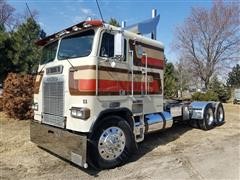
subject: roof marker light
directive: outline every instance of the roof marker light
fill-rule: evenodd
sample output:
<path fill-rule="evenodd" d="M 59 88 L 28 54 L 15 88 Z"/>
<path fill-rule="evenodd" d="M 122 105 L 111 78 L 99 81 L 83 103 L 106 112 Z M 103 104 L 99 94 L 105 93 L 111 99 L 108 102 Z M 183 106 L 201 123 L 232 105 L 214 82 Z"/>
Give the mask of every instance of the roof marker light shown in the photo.
<path fill-rule="evenodd" d="M 72 29 L 74 31 L 78 31 L 80 29 L 76 26 L 73 26 Z"/>
<path fill-rule="evenodd" d="M 92 25 L 87 23 L 87 22 L 83 24 L 83 27 L 86 28 L 93 26 Z"/>

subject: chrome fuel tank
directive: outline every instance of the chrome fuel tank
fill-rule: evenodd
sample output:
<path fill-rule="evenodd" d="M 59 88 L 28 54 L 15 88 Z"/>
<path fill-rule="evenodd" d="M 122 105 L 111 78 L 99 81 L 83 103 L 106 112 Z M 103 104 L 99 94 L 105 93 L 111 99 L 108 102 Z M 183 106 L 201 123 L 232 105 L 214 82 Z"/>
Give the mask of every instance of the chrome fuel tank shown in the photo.
<path fill-rule="evenodd" d="M 164 129 L 166 129 L 172 127 L 173 121 L 173 119 L 170 113 L 165 111 L 163 112 L 156 113 L 145 115 L 145 133 L 149 133 Z"/>

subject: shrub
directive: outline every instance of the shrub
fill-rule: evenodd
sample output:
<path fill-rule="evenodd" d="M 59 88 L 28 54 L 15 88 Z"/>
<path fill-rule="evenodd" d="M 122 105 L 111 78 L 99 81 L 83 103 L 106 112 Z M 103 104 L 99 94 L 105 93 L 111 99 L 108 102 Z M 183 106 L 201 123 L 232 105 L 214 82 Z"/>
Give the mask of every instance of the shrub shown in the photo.
<path fill-rule="evenodd" d="M 211 90 L 207 91 L 206 93 L 197 92 L 192 95 L 192 100 L 201 101 L 217 101 L 219 100 L 218 95 L 218 94 L 213 91 L 209 91 Z"/>
<path fill-rule="evenodd" d="M 217 76 L 214 76 L 211 80 L 210 84 L 209 85 L 210 90 L 215 92 L 216 93 L 217 93 L 219 101 L 223 102 L 227 102 L 227 100 L 229 100 L 231 96 L 231 92 L 229 87 L 225 86 L 223 83 L 218 80 Z"/>
<path fill-rule="evenodd" d="M 9 73 L 5 81 L 4 80 L 3 99 L 3 104 L 4 102 L 3 108 L 6 113 L 11 117 L 19 119 L 29 119 L 33 118 L 33 112 L 31 108 L 33 98 L 33 94 L 34 80 L 35 80 L 34 76 L 28 75 L 23 75 L 19 74 Z"/>
<path fill-rule="evenodd" d="M 218 95 L 219 101 L 226 103 L 231 97 L 231 92 L 230 88 L 224 87 L 221 88 L 217 91 L 216 92 Z"/>
<path fill-rule="evenodd" d="M 196 100 L 196 101 L 200 100 L 203 93 L 198 92 L 194 92 L 196 93 L 192 94 L 192 100 Z"/>

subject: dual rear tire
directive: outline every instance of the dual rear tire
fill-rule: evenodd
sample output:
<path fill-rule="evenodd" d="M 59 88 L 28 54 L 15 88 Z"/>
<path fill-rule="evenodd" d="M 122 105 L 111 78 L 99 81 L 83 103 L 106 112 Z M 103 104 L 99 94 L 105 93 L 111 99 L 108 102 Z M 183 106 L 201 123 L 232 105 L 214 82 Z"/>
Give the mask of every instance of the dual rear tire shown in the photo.
<path fill-rule="evenodd" d="M 215 127 L 215 126 L 219 126 L 223 124 L 224 124 L 225 120 L 225 116 L 223 106 L 220 102 L 214 112 L 214 106 L 213 108 L 212 104 L 208 104 L 205 108 L 203 114 L 203 119 L 193 119 L 189 121 L 190 126 L 201 129 L 205 130 L 209 130 Z"/>
<path fill-rule="evenodd" d="M 217 108 L 216 111 L 215 116 L 216 114 L 216 124 L 219 126 L 223 124 L 224 124 L 225 120 L 225 113 L 223 107 L 224 106 L 220 103 Z"/>

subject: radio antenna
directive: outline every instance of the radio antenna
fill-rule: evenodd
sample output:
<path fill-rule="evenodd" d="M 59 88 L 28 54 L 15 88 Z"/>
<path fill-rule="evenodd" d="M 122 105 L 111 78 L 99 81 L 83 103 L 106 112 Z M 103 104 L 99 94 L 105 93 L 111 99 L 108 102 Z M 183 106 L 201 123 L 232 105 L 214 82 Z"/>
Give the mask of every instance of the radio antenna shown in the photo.
<path fill-rule="evenodd" d="M 32 20 L 34 20 L 33 16 L 27 3 L 26 1 L 26 5 L 28 12 L 29 10 L 30 17 L 31 15 Z"/>
<path fill-rule="evenodd" d="M 103 22 L 104 22 L 101 10 L 99 5 L 98 0 L 96 0 L 96 3 L 101 17 L 102 21 Z"/>

